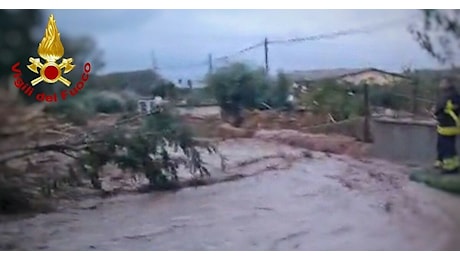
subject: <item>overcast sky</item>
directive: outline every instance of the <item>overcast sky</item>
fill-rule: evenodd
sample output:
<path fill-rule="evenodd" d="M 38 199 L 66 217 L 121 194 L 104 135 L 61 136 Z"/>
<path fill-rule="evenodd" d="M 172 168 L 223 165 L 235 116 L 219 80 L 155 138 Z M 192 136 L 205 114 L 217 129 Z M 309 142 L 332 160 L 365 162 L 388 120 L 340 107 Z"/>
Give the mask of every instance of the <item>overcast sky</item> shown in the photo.
<path fill-rule="evenodd" d="M 409 23 L 417 20 L 417 11 L 405 10 L 53 10 L 60 33 L 71 36 L 90 35 L 96 39 L 99 46 L 104 52 L 104 57 L 107 64 L 103 72 L 127 71 L 152 68 L 152 52 L 154 52 L 158 67 L 164 67 L 159 72 L 170 79 L 187 78 L 196 79 L 202 77 L 207 70 L 206 62 L 210 52 L 215 57 L 232 54 L 243 48 L 262 41 L 266 36 L 270 40 L 306 36 L 377 25 L 380 29 L 368 34 L 357 34 L 325 40 L 309 41 L 284 45 L 269 45 L 269 60 L 271 72 L 282 68 L 284 71 L 346 67 L 345 68 L 375 67 L 392 71 L 400 71 L 403 66 L 422 67 L 434 67 L 438 64 L 420 49 L 407 30 Z M 264 62 L 264 48 L 258 48 L 234 58 L 231 61 L 246 61 L 262 66 Z M 181 67 L 198 64 L 205 64 L 182 69 Z M 215 66 L 223 64 L 215 62 Z"/>

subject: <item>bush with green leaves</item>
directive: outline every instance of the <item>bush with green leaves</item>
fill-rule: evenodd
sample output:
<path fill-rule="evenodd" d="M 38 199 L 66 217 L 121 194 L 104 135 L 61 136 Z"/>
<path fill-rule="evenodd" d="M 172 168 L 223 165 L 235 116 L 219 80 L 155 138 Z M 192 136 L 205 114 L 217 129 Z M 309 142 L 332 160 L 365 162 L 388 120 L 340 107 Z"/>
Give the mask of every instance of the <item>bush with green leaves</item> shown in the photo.
<path fill-rule="evenodd" d="M 397 110 L 406 109 L 410 109 L 410 103 L 407 97 L 402 96 L 402 93 L 398 93 L 394 88 L 383 88 L 378 86 L 374 87 L 370 86 L 369 89 L 369 101 L 371 106 L 375 106 L 394 109 Z"/>
<path fill-rule="evenodd" d="M 288 78 L 280 71 L 277 78 L 272 78 L 266 74 L 263 68 L 255 68 L 243 63 L 235 63 L 220 68 L 212 74 L 208 75 L 207 82 L 207 89 L 214 97 L 224 113 L 233 119 L 235 126 L 239 125 L 242 119 L 241 114 L 242 109 L 260 109 L 268 106 L 272 108 L 282 108 L 287 106 L 287 99 L 291 84 Z"/>
<path fill-rule="evenodd" d="M 62 100 L 57 103 L 49 105 L 45 108 L 45 112 L 47 112 L 62 118 L 67 121 L 68 121 L 77 125 L 85 125 L 88 119 L 89 119 L 95 114 L 94 108 L 90 103 L 86 102 L 81 98 L 68 98 L 70 99 Z"/>
<path fill-rule="evenodd" d="M 181 165 L 186 167 L 192 175 L 202 177 L 210 174 L 204 165 L 198 148 L 203 147 L 210 153 L 216 152 L 215 148 L 210 145 L 201 143 L 193 139 L 191 130 L 175 115 L 167 110 L 157 113 L 144 117 L 139 128 L 133 128 L 133 122 L 118 125 L 101 134 L 102 139 L 90 140 L 79 160 L 82 169 L 90 178 L 95 188 L 100 188 L 99 173 L 102 167 L 109 163 L 116 164 L 121 170 L 144 174 L 153 189 L 169 189 L 179 186 L 178 170 Z M 171 154 L 181 151 L 183 156 L 179 157 Z"/>
<path fill-rule="evenodd" d="M 314 112 L 321 114 L 326 114 L 330 113 L 335 120 L 342 120 L 362 115 L 364 111 L 364 104 L 362 96 L 359 92 L 353 91 L 349 86 L 330 80 L 325 80 L 317 83 L 310 92 L 305 95 L 302 101 L 308 108 Z"/>
<path fill-rule="evenodd" d="M 223 106 L 226 104 L 240 105 L 246 108 L 254 108 L 258 100 L 269 87 L 269 82 L 263 70 L 259 69 L 255 69 L 243 63 L 235 63 L 228 66 L 219 68 L 216 72 L 208 76 L 207 81 L 208 88 L 216 99 L 219 105 Z"/>
<path fill-rule="evenodd" d="M 418 169 L 411 172 L 409 176 L 410 180 L 417 182 L 424 183 L 428 186 L 437 189 L 457 194 L 460 194 L 460 176 L 457 174 L 446 175 L 441 174 L 435 169 Z"/>
<path fill-rule="evenodd" d="M 87 104 L 93 107 L 95 112 L 100 113 L 107 113 L 109 114 L 114 113 L 118 113 L 126 111 L 126 101 L 119 95 L 115 93 L 104 91 L 92 93 L 85 96 L 86 100 L 85 100 Z"/>
<path fill-rule="evenodd" d="M 79 133 L 53 143 L 38 144 L 30 147 L 17 147 L 10 151 L 3 151 L 0 165 L 0 213 L 15 213 L 27 211 L 46 210 L 51 209 L 47 201 L 62 191 L 86 184 L 83 180 L 87 177 L 95 189 L 103 189 L 99 175 L 103 166 L 110 163 L 131 174 L 143 174 L 150 184 L 147 188 L 152 189 L 173 189 L 195 184 L 206 182 L 202 177 L 210 176 L 210 172 L 206 168 L 201 156 L 203 152 L 215 153 L 216 149 L 212 145 L 194 139 L 191 129 L 183 123 L 180 115 L 170 112 L 170 108 L 166 107 L 161 112 L 142 117 L 136 113 L 124 114 L 114 125 L 102 126 L 96 130 Z M 51 174 L 12 168 L 6 165 L 12 160 L 27 159 L 31 155 L 45 153 L 59 153 L 72 158 L 74 163 L 67 164 L 68 172 L 58 170 L 60 174 Z M 178 173 L 180 167 L 187 168 L 194 177 L 185 183 L 179 182 Z"/>
<path fill-rule="evenodd" d="M 110 114 L 115 113 L 132 112 L 137 109 L 137 101 L 128 95 L 124 95 L 105 91 L 98 92 L 94 91 L 90 91 L 86 93 L 80 93 L 77 95 L 58 102 L 47 107 L 46 111 L 62 117 L 66 120 L 78 125 L 83 125 L 93 116 L 98 113 L 106 113 Z"/>

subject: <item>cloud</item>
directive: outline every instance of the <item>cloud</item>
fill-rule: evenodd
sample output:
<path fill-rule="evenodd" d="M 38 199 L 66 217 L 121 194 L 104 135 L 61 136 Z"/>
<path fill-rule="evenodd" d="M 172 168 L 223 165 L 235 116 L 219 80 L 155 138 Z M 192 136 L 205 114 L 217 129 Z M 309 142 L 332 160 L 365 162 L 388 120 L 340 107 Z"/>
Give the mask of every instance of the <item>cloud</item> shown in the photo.
<path fill-rule="evenodd" d="M 58 10 L 54 11 L 60 30 L 71 35 L 89 34 L 97 40 L 100 48 L 104 50 L 107 63 L 106 72 L 148 68 L 152 66 L 152 52 L 154 52 L 158 66 L 166 68 L 160 71 L 169 78 L 200 78 L 207 70 L 207 61 L 209 52 L 215 57 L 231 54 L 254 43 L 261 42 L 266 36 L 270 40 L 285 39 L 291 37 L 305 36 L 376 25 L 393 21 L 393 25 L 375 29 L 379 32 L 351 35 L 329 40 L 311 41 L 286 45 L 269 45 L 270 66 L 273 70 L 282 69 L 286 70 L 343 67 L 359 67 L 372 66 L 390 70 L 399 70 L 404 66 L 409 64 L 420 67 L 436 66 L 435 62 L 420 49 L 407 30 L 409 19 L 414 18 L 415 10 Z M 264 62 L 263 48 L 258 48 L 239 56 L 233 57 L 233 61 L 247 60 L 262 66 Z M 180 69 L 188 65 L 197 65 L 194 67 Z"/>
<path fill-rule="evenodd" d="M 68 33 L 74 35 L 88 35 L 97 36 L 97 35 L 115 31 L 128 31 L 133 28 L 134 30 L 154 17 L 157 11 L 155 10 L 47 10 L 45 13 L 47 18 L 50 14 L 54 14 L 56 21 L 57 19 L 58 26 Z"/>

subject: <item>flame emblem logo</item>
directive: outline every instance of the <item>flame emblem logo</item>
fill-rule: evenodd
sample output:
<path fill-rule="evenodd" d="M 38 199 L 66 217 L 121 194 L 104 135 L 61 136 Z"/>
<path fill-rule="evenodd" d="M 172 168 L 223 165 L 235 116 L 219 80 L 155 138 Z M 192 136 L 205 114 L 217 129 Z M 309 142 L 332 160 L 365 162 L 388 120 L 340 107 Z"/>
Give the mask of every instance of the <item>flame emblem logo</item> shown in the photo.
<path fill-rule="evenodd" d="M 62 74 L 66 74 L 74 69 L 75 65 L 72 64 L 73 60 L 72 58 L 63 58 L 59 64 L 58 62 L 64 55 L 64 47 L 60 39 L 60 34 L 57 28 L 56 22 L 53 15 L 50 15 L 44 36 L 38 47 L 38 55 L 46 62 L 42 65 L 40 58 L 36 58 L 30 57 L 29 60 L 30 64 L 26 67 L 33 72 L 40 75 L 39 77 L 31 81 L 31 85 L 34 86 L 43 81 L 47 83 L 56 83 L 58 80 L 68 87 L 72 84 L 70 81 L 62 76 Z"/>

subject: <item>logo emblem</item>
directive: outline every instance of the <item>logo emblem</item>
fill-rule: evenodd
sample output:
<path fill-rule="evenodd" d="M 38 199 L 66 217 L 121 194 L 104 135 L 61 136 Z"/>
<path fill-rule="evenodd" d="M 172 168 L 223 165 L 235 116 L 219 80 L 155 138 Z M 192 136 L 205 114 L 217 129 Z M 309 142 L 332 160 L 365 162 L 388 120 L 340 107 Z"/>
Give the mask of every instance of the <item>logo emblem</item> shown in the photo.
<path fill-rule="evenodd" d="M 55 83 L 59 81 L 68 87 L 72 84 L 70 81 L 62 76 L 63 75 L 73 70 L 75 66 L 72 64 L 73 60 L 72 58 L 63 58 L 59 64 L 58 62 L 64 55 L 64 47 L 60 39 L 60 34 L 57 28 L 56 22 L 53 15 L 50 15 L 43 39 L 39 44 L 37 54 L 46 62 L 42 65 L 40 58 L 36 58 L 30 57 L 28 61 L 32 64 L 27 65 L 28 70 L 40 75 L 39 77 L 31 81 L 31 85 L 34 86 L 43 81 L 47 83 Z"/>

